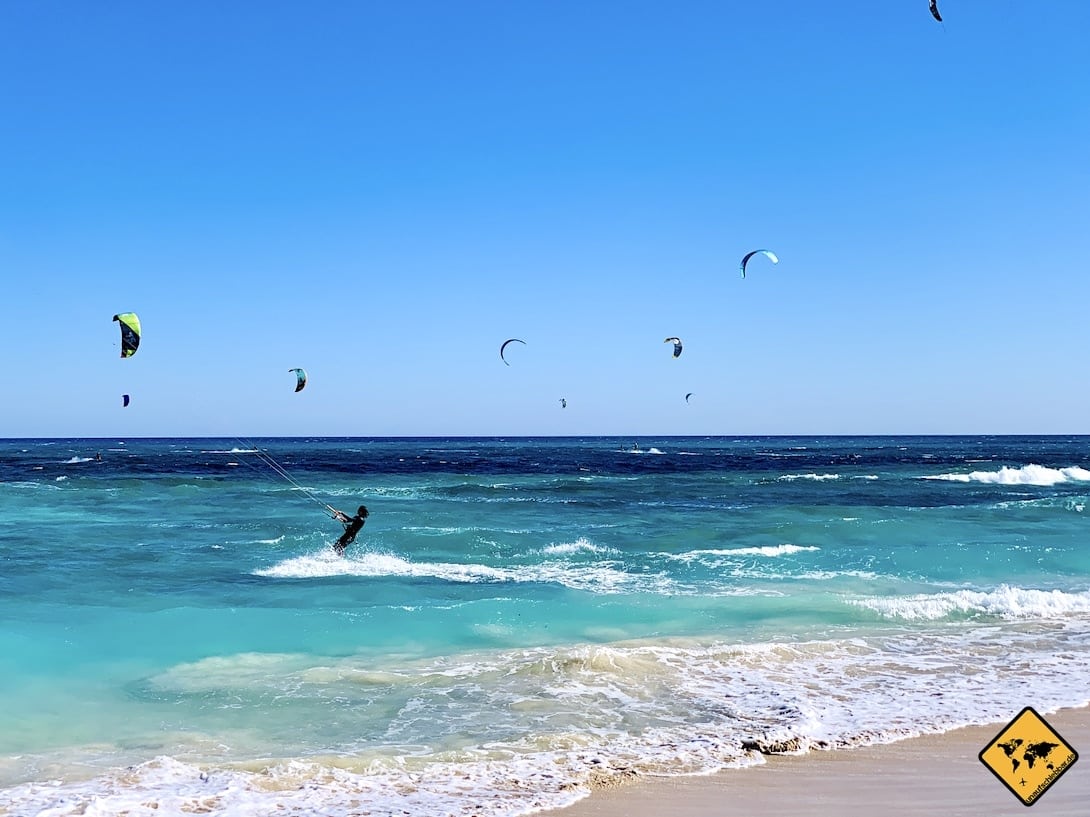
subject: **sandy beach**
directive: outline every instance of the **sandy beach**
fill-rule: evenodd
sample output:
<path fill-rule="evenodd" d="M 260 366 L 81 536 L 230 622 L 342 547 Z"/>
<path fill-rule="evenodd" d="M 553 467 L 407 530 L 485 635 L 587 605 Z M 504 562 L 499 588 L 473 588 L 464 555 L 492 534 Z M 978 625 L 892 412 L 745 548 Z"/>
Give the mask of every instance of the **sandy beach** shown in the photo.
<path fill-rule="evenodd" d="M 763 765 L 698 777 L 648 779 L 597 792 L 573 806 L 554 812 L 559 817 L 728 817 L 732 815 L 759 815 L 766 817 L 797 815 L 1012 815 L 1024 813 L 1026 808 L 979 760 L 978 755 L 1005 724 L 971 728 L 857 749 L 817 752 L 799 756 L 769 756 Z M 1083 817 L 1090 813 L 1090 761 L 1083 756 L 1090 752 L 1090 707 L 1043 714 L 1046 721 L 1081 757 L 1032 804 L 1036 815 Z"/>

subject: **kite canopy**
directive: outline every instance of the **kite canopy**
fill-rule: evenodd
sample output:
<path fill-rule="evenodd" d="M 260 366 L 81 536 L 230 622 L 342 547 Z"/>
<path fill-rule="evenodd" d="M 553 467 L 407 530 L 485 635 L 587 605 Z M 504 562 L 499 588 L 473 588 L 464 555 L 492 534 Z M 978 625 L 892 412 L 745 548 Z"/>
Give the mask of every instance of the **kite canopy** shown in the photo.
<path fill-rule="evenodd" d="M 293 368 L 288 371 L 295 373 L 297 378 L 297 383 L 294 391 L 297 392 L 301 391 L 305 387 L 307 380 L 307 376 L 305 370 L 301 368 Z"/>
<path fill-rule="evenodd" d="M 674 358 L 678 358 L 682 352 L 683 347 L 680 339 L 676 337 L 669 337 L 664 340 L 664 343 L 674 343 L 673 356 Z"/>
<path fill-rule="evenodd" d="M 562 409 L 567 407 L 567 403 L 566 399 L 560 397 L 559 401 L 561 404 Z"/>
<path fill-rule="evenodd" d="M 929 5 L 930 11 L 932 15 L 937 21 L 942 22 L 942 18 L 938 10 L 937 5 L 937 0 L 929 0 Z"/>
<path fill-rule="evenodd" d="M 118 322 L 120 326 L 122 348 L 120 357 L 125 358 L 133 356 L 137 350 L 141 337 L 141 327 L 139 319 L 136 314 L 131 312 L 115 314 L 112 320 Z"/>
<path fill-rule="evenodd" d="M 508 344 L 515 342 L 525 345 L 525 341 L 517 338 L 511 338 L 503 342 L 500 348 L 500 356 L 503 361 L 506 365 L 510 365 L 506 360 L 504 356 L 504 351 Z"/>
<path fill-rule="evenodd" d="M 778 264 L 778 257 L 772 251 L 764 249 L 759 249 L 747 253 L 743 258 L 740 265 L 740 269 L 742 277 L 745 278 L 746 267 L 751 257 L 757 254 L 762 254 L 769 258 L 773 264 Z"/>
<path fill-rule="evenodd" d="M 130 401 L 130 397 L 127 393 L 121 396 L 123 401 L 122 403 L 123 407 L 129 406 Z"/>
<path fill-rule="evenodd" d="M 689 401 L 690 396 L 691 397 L 693 393 L 692 392 L 685 394 L 685 400 L 688 404 Z"/>

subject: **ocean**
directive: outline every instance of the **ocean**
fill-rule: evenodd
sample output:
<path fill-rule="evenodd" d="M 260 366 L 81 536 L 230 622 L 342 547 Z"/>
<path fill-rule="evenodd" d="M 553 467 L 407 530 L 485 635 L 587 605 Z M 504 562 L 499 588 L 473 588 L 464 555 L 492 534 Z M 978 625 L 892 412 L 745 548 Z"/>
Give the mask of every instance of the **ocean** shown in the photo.
<path fill-rule="evenodd" d="M 433 815 L 511 817 L 574 802 L 594 788 L 637 776 L 698 774 L 764 762 L 762 752 L 836 750 L 980 723 L 1005 723 L 1027 705 L 1043 713 L 1090 702 L 1090 437 L 799 437 L 411 439 L 128 439 L 0 441 L 0 809 L 2 815 Z M 365 503 L 372 515 L 343 560 L 330 547 L 343 528 L 326 514 L 324 503 L 351 513 Z"/>

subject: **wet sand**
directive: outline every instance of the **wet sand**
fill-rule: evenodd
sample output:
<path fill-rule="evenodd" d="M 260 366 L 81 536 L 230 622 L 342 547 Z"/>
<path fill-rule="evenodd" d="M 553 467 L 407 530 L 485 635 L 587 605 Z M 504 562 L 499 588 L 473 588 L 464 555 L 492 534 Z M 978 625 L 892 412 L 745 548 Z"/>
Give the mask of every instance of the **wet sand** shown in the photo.
<path fill-rule="evenodd" d="M 937 815 L 1025 815 L 1027 807 L 978 759 L 979 752 L 995 738 L 1006 723 L 970 728 L 865 748 L 813 752 L 800 756 L 767 756 L 765 765 L 725 771 L 709 776 L 647 779 L 596 792 L 571 807 L 551 812 L 556 817 L 697 817 L 834 815 L 838 817 L 887 814 L 926 817 Z M 1087 817 L 1090 813 L 1090 707 L 1041 714 L 1047 723 L 1079 754 L 1079 759 L 1032 804 L 1034 817 Z"/>

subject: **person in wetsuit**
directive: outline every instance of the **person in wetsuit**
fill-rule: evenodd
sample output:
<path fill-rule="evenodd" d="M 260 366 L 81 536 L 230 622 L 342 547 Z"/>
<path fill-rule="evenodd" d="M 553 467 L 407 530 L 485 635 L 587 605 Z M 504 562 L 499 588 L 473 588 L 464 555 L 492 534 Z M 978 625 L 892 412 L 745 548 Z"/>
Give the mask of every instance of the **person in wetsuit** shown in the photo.
<path fill-rule="evenodd" d="M 341 522 L 345 528 L 344 532 L 335 544 L 334 548 L 338 555 L 343 556 L 347 546 L 353 543 L 357 535 L 364 525 L 369 513 L 366 507 L 361 504 L 355 516 L 349 517 L 345 512 L 334 510 L 334 518 Z"/>

